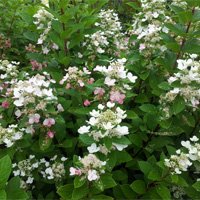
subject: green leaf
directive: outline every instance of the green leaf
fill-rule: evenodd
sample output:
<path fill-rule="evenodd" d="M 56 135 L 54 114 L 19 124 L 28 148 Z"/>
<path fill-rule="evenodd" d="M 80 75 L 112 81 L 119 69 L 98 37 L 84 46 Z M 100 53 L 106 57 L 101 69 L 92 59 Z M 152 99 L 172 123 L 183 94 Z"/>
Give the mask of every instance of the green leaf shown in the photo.
<path fill-rule="evenodd" d="M 113 169 L 117 162 L 117 159 L 116 152 L 114 151 L 109 154 L 109 158 L 106 165 L 107 169 L 107 170 L 111 171 Z"/>
<path fill-rule="evenodd" d="M 146 185 L 144 181 L 142 180 L 137 180 L 133 182 L 130 186 L 133 190 L 134 191 L 139 194 L 144 194 L 146 191 Z"/>
<path fill-rule="evenodd" d="M 180 36 L 185 36 L 186 32 L 185 34 L 185 27 L 183 25 L 177 24 L 166 24 L 166 27 L 173 32 Z"/>
<path fill-rule="evenodd" d="M 7 198 L 7 196 L 5 190 L 0 190 L 0 199 L 2 200 L 6 200 Z"/>
<path fill-rule="evenodd" d="M 188 183 L 186 182 L 184 178 L 178 175 L 174 174 L 175 175 L 171 175 L 171 179 L 172 183 L 174 183 L 182 187 L 188 187 Z"/>
<path fill-rule="evenodd" d="M 78 176 L 76 176 L 74 180 L 74 188 L 78 188 L 85 184 L 86 180 L 85 178 L 82 178 Z"/>
<path fill-rule="evenodd" d="M 93 142 L 94 144 L 94 139 L 90 136 L 87 134 L 81 134 L 80 133 L 79 138 L 84 144 L 88 146 L 92 144 Z"/>
<path fill-rule="evenodd" d="M 88 114 L 91 110 L 91 108 L 82 108 L 72 107 L 67 111 L 74 114 L 84 115 Z"/>
<path fill-rule="evenodd" d="M 15 177 L 11 179 L 8 183 L 7 188 L 6 186 L 7 199 L 17 199 L 24 200 L 28 199 L 28 195 L 27 194 L 24 190 L 20 188 L 20 181 L 19 177 Z"/>
<path fill-rule="evenodd" d="M 147 177 L 148 177 L 149 180 L 151 180 L 155 181 L 160 179 L 161 175 L 160 170 L 157 168 L 153 168 L 149 173 Z"/>
<path fill-rule="evenodd" d="M 45 135 L 45 136 L 41 134 L 39 138 L 39 142 L 40 150 L 45 151 L 49 148 L 52 142 L 52 139 L 48 137 Z"/>
<path fill-rule="evenodd" d="M 127 116 L 127 119 L 133 119 L 138 118 L 138 116 L 135 112 L 131 110 L 127 110 L 126 112 Z"/>
<path fill-rule="evenodd" d="M 196 10 L 192 18 L 192 22 L 196 22 L 200 21 L 200 10 Z"/>
<path fill-rule="evenodd" d="M 191 127 L 195 127 L 195 119 L 193 115 L 189 113 L 185 112 L 181 117 L 183 122 L 189 126 Z"/>
<path fill-rule="evenodd" d="M 28 31 L 23 34 L 25 38 L 26 38 L 34 42 L 36 42 L 38 38 L 38 35 L 37 34 L 33 32 Z"/>
<path fill-rule="evenodd" d="M 95 195 L 97 196 L 92 196 L 91 200 L 113 200 L 114 198 L 109 196 L 103 195 Z"/>
<path fill-rule="evenodd" d="M 71 199 L 72 195 L 72 192 L 74 188 L 73 184 L 69 184 L 62 186 L 58 188 L 57 193 L 64 199 Z"/>
<path fill-rule="evenodd" d="M 59 141 L 63 140 L 65 137 L 66 128 L 66 124 L 65 120 L 61 115 L 57 115 L 55 119 L 56 121 L 55 125 L 54 125 L 53 129 L 55 132 L 55 136 L 58 140 Z"/>
<path fill-rule="evenodd" d="M 0 159 L 0 188 L 2 189 L 4 188 L 7 181 L 10 175 L 12 167 L 12 165 L 10 157 L 7 155 L 5 156 L 4 157 Z"/>
<path fill-rule="evenodd" d="M 191 53 L 196 54 L 200 53 L 200 41 L 197 39 L 190 39 L 189 41 L 188 39 L 184 45 L 183 49 L 182 50 L 187 53 Z"/>
<path fill-rule="evenodd" d="M 78 188 L 74 188 L 72 195 L 72 199 L 83 199 L 89 192 L 89 190 L 86 184 L 84 184 L 84 185 Z"/>
<path fill-rule="evenodd" d="M 159 88 L 167 91 L 171 89 L 171 88 L 168 82 L 163 82 L 158 85 Z"/>
<path fill-rule="evenodd" d="M 139 161 L 138 163 L 139 167 L 144 174 L 146 175 L 150 174 L 149 173 L 152 169 L 152 165 L 150 163 L 143 161 Z"/>
<path fill-rule="evenodd" d="M 161 198 L 161 199 L 166 200 L 171 200 L 171 197 L 170 192 L 168 188 L 162 185 L 160 185 L 156 187 L 156 190 L 157 192 Z"/>
<path fill-rule="evenodd" d="M 199 7 L 200 5 L 200 1 L 198 0 L 185 0 L 188 4 L 189 6 L 194 7 Z"/>
<path fill-rule="evenodd" d="M 107 137 L 105 137 L 104 139 L 103 137 L 103 142 L 108 150 L 109 149 L 112 147 L 112 139 Z"/>
<path fill-rule="evenodd" d="M 143 112 L 152 113 L 150 114 L 155 113 L 157 112 L 157 109 L 154 105 L 150 104 L 143 104 L 143 105 L 139 107 L 141 111 L 142 110 Z"/>
<path fill-rule="evenodd" d="M 113 137 L 112 142 L 118 144 L 127 145 L 131 144 L 130 140 L 126 137 L 124 136 L 125 137 L 118 138 L 114 138 Z"/>
<path fill-rule="evenodd" d="M 129 2 L 125 4 L 129 5 L 131 8 L 132 8 L 139 11 L 141 10 L 141 8 L 137 2 Z"/>
<path fill-rule="evenodd" d="M 173 102 L 172 108 L 173 112 L 175 115 L 179 113 L 185 109 L 185 102 L 183 98 L 181 97 L 177 97 Z"/>
<path fill-rule="evenodd" d="M 200 191 L 200 181 L 198 181 L 191 186 L 196 189 L 199 193 Z"/>
<path fill-rule="evenodd" d="M 128 184 L 122 184 L 124 185 L 120 185 L 120 187 L 123 193 L 127 200 L 128 199 L 136 199 L 137 193 L 134 192 Z"/>
<path fill-rule="evenodd" d="M 132 159 L 132 158 L 128 152 L 124 151 L 119 151 L 117 152 L 116 150 L 116 156 L 117 164 L 119 164 L 131 161 Z"/>
<path fill-rule="evenodd" d="M 114 180 L 111 175 L 107 174 L 105 174 L 100 177 L 102 178 L 100 178 L 103 184 L 104 189 L 112 188 L 117 185 L 115 181 Z"/>

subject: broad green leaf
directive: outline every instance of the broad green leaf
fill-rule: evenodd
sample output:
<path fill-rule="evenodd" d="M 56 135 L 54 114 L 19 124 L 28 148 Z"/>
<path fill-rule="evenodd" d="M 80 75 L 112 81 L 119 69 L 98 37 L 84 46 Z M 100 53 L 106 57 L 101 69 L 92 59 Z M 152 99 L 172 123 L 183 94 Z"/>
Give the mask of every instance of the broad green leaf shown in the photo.
<path fill-rule="evenodd" d="M 116 187 L 116 182 L 114 180 L 111 175 L 107 174 L 101 175 L 101 178 L 100 178 L 103 184 L 104 189 L 113 188 L 115 185 Z"/>
<path fill-rule="evenodd" d="M 146 185 L 144 181 L 142 180 L 137 180 L 133 182 L 130 186 L 133 190 L 134 191 L 139 194 L 144 194 L 146 191 Z"/>
<path fill-rule="evenodd" d="M 74 189 L 73 184 L 68 184 L 63 186 L 62 186 L 58 188 L 57 193 L 64 199 L 71 199 L 73 190 Z"/>
<path fill-rule="evenodd" d="M 86 184 L 84 184 L 84 185 L 78 188 L 74 188 L 72 195 L 72 199 L 76 200 L 77 199 L 84 199 L 85 196 L 86 198 L 87 193 L 88 195 L 90 191 L 89 190 Z"/>
<path fill-rule="evenodd" d="M 161 185 L 160 185 L 156 187 L 156 190 L 159 195 L 161 198 L 161 199 L 166 200 L 171 200 L 170 190 L 165 186 Z"/>
<path fill-rule="evenodd" d="M 157 109 L 154 105 L 150 104 L 143 104 L 143 105 L 139 107 L 141 111 L 142 110 L 144 112 L 151 113 L 152 114 L 157 112 Z"/>
<path fill-rule="evenodd" d="M 194 54 L 199 54 L 200 52 L 200 41 L 197 39 L 190 39 L 189 41 L 188 39 L 184 45 L 183 50 L 182 48 L 183 52 Z"/>
<path fill-rule="evenodd" d="M 74 180 L 74 188 L 78 188 L 85 184 L 86 180 L 85 178 L 82 178 L 78 176 L 76 176 Z"/>
<path fill-rule="evenodd" d="M 2 200 L 6 200 L 7 198 L 7 196 L 5 190 L 0 190 L 0 199 Z"/>
<path fill-rule="evenodd" d="M 183 98 L 181 97 L 177 97 L 173 102 L 172 108 L 173 112 L 175 115 L 179 113 L 185 109 L 185 102 Z"/>
<path fill-rule="evenodd" d="M 139 168 L 140 168 L 143 173 L 147 176 L 152 169 L 152 166 L 149 162 L 145 161 L 138 161 Z"/>
<path fill-rule="evenodd" d="M 7 155 L 5 156 L 4 157 L 0 159 L 0 188 L 2 189 L 4 188 L 9 177 L 11 172 L 12 166 L 11 160 L 9 156 Z"/>
<path fill-rule="evenodd" d="M 26 192 L 24 191 L 26 190 L 21 189 L 20 186 L 20 179 L 17 177 L 12 178 L 10 181 L 9 181 L 7 186 L 6 187 L 7 199 L 14 199 L 27 200 L 28 198 L 28 196 Z"/>
<path fill-rule="evenodd" d="M 199 193 L 200 191 L 200 181 L 198 181 L 191 186 L 196 189 Z"/>

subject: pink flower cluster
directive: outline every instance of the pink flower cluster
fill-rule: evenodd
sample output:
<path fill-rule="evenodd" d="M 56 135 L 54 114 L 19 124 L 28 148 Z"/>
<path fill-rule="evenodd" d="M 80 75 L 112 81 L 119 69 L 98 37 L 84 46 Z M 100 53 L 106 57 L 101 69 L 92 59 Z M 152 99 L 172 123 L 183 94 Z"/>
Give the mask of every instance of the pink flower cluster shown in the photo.
<path fill-rule="evenodd" d="M 31 60 L 30 62 L 32 66 L 32 70 L 42 70 L 43 68 L 47 66 L 47 64 L 45 63 L 40 63 L 35 60 Z"/>
<path fill-rule="evenodd" d="M 47 127 L 50 127 L 55 124 L 55 120 L 52 118 L 48 118 L 43 121 L 43 125 Z"/>
<path fill-rule="evenodd" d="M 126 96 L 122 93 L 121 93 L 118 91 L 111 91 L 110 94 L 110 101 L 112 102 L 116 102 L 120 104 L 123 104 L 124 100 Z"/>
<path fill-rule="evenodd" d="M 102 88 L 98 88 L 100 87 L 96 88 L 94 91 L 94 94 L 97 95 L 97 98 L 100 99 L 102 98 L 105 92 L 106 91 Z"/>
<path fill-rule="evenodd" d="M 8 101 L 4 101 L 4 103 L 3 101 L 1 106 L 6 109 L 9 108 L 10 105 Z"/>
<path fill-rule="evenodd" d="M 38 52 L 36 49 L 36 46 L 30 43 L 29 42 L 28 46 L 25 46 L 26 51 L 29 52 L 33 52 L 31 53 Z"/>
<path fill-rule="evenodd" d="M 70 167 L 70 174 L 71 176 L 76 175 L 80 176 L 82 173 L 80 169 L 77 169 L 73 167 Z"/>

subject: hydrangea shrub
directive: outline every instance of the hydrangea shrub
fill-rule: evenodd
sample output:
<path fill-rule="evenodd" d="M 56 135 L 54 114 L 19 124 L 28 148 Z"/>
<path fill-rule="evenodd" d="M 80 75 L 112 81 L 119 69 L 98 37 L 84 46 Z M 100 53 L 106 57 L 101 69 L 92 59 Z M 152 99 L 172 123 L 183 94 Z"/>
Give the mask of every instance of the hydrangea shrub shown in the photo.
<path fill-rule="evenodd" d="M 199 59 L 200 49 L 200 0 L 139 0 L 135 1 L 81 0 L 41 0 L 36 1 L 22 0 L 18 2 L 2 0 L 0 4 L 0 22 L 5 24 L 0 29 L 0 112 L 0 199 L 135 199 L 199 199 L 200 195 L 199 161 L 200 154 L 199 132 L 200 128 L 199 110 L 200 100 L 200 63 Z"/>

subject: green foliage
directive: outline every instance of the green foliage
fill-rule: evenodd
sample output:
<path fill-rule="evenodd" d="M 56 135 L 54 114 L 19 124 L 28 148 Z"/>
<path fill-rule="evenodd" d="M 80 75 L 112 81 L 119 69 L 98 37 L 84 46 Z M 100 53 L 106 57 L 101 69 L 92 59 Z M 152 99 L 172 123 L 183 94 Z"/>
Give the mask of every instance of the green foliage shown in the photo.
<path fill-rule="evenodd" d="M 175 154 L 177 150 L 181 148 L 181 141 L 187 140 L 193 136 L 199 137 L 200 120 L 199 101 L 199 71 L 193 74 L 191 68 L 199 67 L 200 45 L 200 8 L 199 0 L 182 0 L 175 4 L 176 0 L 165 1 L 162 6 L 159 1 L 152 5 L 152 1 L 147 1 L 151 6 L 146 9 L 144 1 L 134 0 L 100 0 L 50 0 L 48 5 L 42 4 L 40 0 L 35 1 L 27 0 L 0 0 L 0 23 L 4 25 L 0 26 L 0 60 L 20 61 L 19 74 L 11 78 L 4 76 L 3 68 L 0 63 L 0 146 L 0 199 L 69 199 L 73 200 L 84 199 L 118 199 L 175 199 L 175 195 L 180 194 L 179 199 L 198 199 L 200 195 L 200 181 L 197 173 L 200 169 L 199 160 L 194 160 L 194 165 L 180 174 L 173 173 L 174 169 L 166 166 L 164 160 Z M 117 106 L 125 111 L 127 116 L 120 123 L 122 136 L 117 135 L 115 130 L 109 135 L 98 135 L 103 129 L 103 120 L 93 129 L 91 123 L 87 133 L 79 133 L 79 128 L 90 121 L 91 113 L 101 104 L 105 106 L 107 101 L 111 101 L 111 93 L 116 91 L 125 96 L 121 102 L 113 100 L 116 106 L 109 108 L 113 112 Z M 20 91 L 13 91 L 19 81 L 29 80 L 32 76 L 43 75 L 46 71 L 55 82 L 51 82 L 46 89 L 52 89 L 52 93 L 56 96 L 56 105 L 48 99 L 31 99 L 26 108 L 13 104 L 16 99 L 12 96 Z M 136 82 L 131 85 L 130 89 L 125 88 L 129 84 L 128 79 L 116 79 L 114 87 L 106 85 L 104 73 L 93 70 L 98 66 L 109 67 L 110 63 L 126 57 L 125 71 L 137 76 Z M 112 13 L 116 12 L 121 22 L 120 32 L 110 32 L 109 28 L 101 29 L 99 11 L 113 9 Z M 25 134 L 10 147 L 2 137 L 10 132 L 2 132 L 13 124 L 17 124 L 19 129 L 26 133 L 28 127 L 33 129 L 32 133 Z M 94 173 L 92 166 L 80 162 L 88 155 L 89 148 L 100 161 L 105 161 L 99 169 L 96 165 Z M 70 84 L 62 83 L 63 78 L 70 68 L 75 66 L 85 75 L 73 79 Z M 61 179 L 57 177 L 45 177 L 45 173 L 54 176 L 49 163 L 55 161 L 54 168 L 64 156 L 68 158 L 56 173 L 61 173 L 63 166 L 64 174 Z M 51 28 L 38 28 L 35 15 L 40 10 L 45 10 L 51 17 L 43 20 L 44 25 Z M 28 160 L 32 154 L 35 156 L 30 163 L 24 162 L 29 171 L 25 176 L 14 169 L 16 165 Z M 180 69 L 179 60 L 194 62 L 188 65 L 184 70 Z M 112 36 L 100 41 L 93 36 L 100 32 L 105 38 L 108 33 Z M 40 115 L 39 121 L 30 122 L 31 115 L 36 113 Z M 53 118 L 56 122 L 52 125 L 45 125 L 43 120 Z M 94 92 L 98 87 L 105 90 L 102 96 Z M 103 42 L 107 43 L 100 54 L 95 48 L 103 46 Z M 109 77 L 114 79 L 122 72 L 117 67 L 116 74 Z M 49 103 L 41 109 L 37 108 L 46 101 Z M 45 39 L 41 45 L 38 40 L 42 35 Z M 19 110 L 23 110 L 22 117 L 15 114 Z M 190 75 L 181 81 L 179 78 L 187 75 L 187 69 Z M 92 73 L 83 73 L 84 66 Z M 34 67 L 33 60 L 42 65 Z M 110 121 L 118 117 L 108 116 Z M 32 180 L 26 177 L 34 178 L 33 183 L 26 183 Z M 89 169 L 92 173 L 90 180 L 88 173 Z M 128 133 L 123 134 L 125 128 L 128 128 Z M 96 115 L 104 111 L 98 111 L 92 114 Z M 7 67 L 7 75 L 12 75 Z M 94 145 L 98 146 L 101 151 L 95 149 Z M 120 39 L 116 41 L 115 37 L 120 35 Z M 44 53 L 45 47 L 50 52 Z M 4 47 L 7 41 L 9 47 Z M 92 47 L 91 41 L 96 42 Z M 85 82 L 82 87 L 80 81 Z M 9 105 L 6 109 L 5 101 Z M 74 76 L 70 75 L 66 80 Z M 42 163 L 46 168 L 42 169 Z M 93 138 L 95 132 L 97 136 Z"/>

